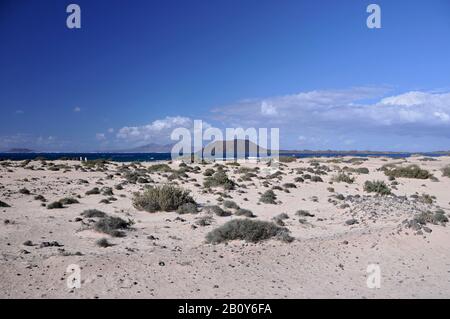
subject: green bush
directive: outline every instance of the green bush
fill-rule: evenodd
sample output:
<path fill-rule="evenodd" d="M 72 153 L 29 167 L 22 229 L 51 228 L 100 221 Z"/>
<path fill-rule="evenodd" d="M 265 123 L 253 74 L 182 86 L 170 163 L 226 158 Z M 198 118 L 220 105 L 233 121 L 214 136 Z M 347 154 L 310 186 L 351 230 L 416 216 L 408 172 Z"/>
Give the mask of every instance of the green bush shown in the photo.
<path fill-rule="evenodd" d="M 185 203 L 178 207 L 177 212 L 179 214 L 197 214 L 198 212 L 197 204 L 193 203 L 188 202 L 190 203 Z"/>
<path fill-rule="evenodd" d="M 287 163 L 296 162 L 296 157 L 290 156 L 279 156 L 279 162 L 283 163 Z"/>
<path fill-rule="evenodd" d="M 442 172 L 443 176 L 448 177 L 450 177 L 450 165 L 445 166 L 443 169 L 442 167 Z"/>
<path fill-rule="evenodd" d="M 126 221 L 119 217 L 106 216 L 97 221 L 94 225 L 95 230 L 103 233 L 108 234 L 114 237 L 121 237 L 125 236 L 123 230 L 127 230 L 132 223 L 130 221 Z"/>
<path fill-rule="evenodd" d="M 224 210 L 220 207 L 216 205 L 211 205 L 213 206 L 206 206 L 204 209 L 205 212 L 210 214 L 214 214 L 220 217 L 224 217 L 231 216 L 231 212 Z"/>
<path fill-rule="evenodd" d="M 214 172 L 215 173 L 214 169 L 210 168 L 207 168 L 203 174 L 205 176 L 213 176 Z"/>
<path fill-rule="evenodd" d="M 426 170 L 422 169 L 417 165 L 410 165 L 406 167 L 394 167 L 390 169 L 389 168 L 385 168 L 383 169 L 386 176 L 390 177 L 401 178 L 427 179 L 431 177 L 433 175 Z"/>
<path fill-rule="evenodd" d="M 47 209 L 60 209 L 64 208 L 63 204 L 59 201 L 56 201 L 47 205 Z"/>
<path fill-rule="evenodd" d="M 389 187 L 382 181 L 366 181 L 364 185 L 364 190 L 367 192 L 371 193 L 373 192 L 382 195 L 390 195 L 391 193 L 391 191 Z"/>
<path fill-rule="evenodd" d="M 206 241 L 213 244 L 225 242 L 232 240 L 243 240 L 254 243 L 272 238 L 276 238 L 286 242 L 292 242 L 293 238 L 289 234 L 288 228 L 278 226 L 271 222 L 262 221 L 246 219 L 234 219 L 213 230 L 206 235 Z"/>
<path fill-rule="evenodd" d="M 109 241 L 105 238 L 101 238 L 96 241 L 96 245 L 100 247 L 105 248 L 112 246 L 111 242 L 110 244 Z"/>
<path fill-rule="evenodd" d="M 189 191 L 170 185 L 162 185 L 164 186 L 151 187 L 147 188 L 143 193 L 135 193 L 133 199 L 133 204 L 135 208 L 139 210 L 143 210 L 148 212 L 165 211 L 173 211 L 177 210 L 180 206 L 186 203 L 191 203 L 195 204 L 194 199 L 189 195 Z"/>
<path fill-rule="evenodd" d="M 233 181 L 229 179 L 226 173 L 222 170 L 218 170 L 213 176 L 207 176 L 205 180 L 203 185 L 208 188 L 215 187 L 222 187 L 226 190 L 233 190 L 236 184 Z"/>
<path fill-rule="evenodd" d="M 63 205 L 65 205 L 76 204 L 80 202 L 76 199 L 71 197 L 66 197 L 59 200 L 59 202 Z"/>
<path fill-rule="evenodd" d="M 434 213 L 429 211 L 418 214 L 414 217 L 414 221 L 421 225 L 425 225 L 429 223 L 436 225 L 440 225 L 439 224 L 443 225 L 449 221 L 448 218 L 442 210 L 439 210 L 435 212 Z"/>
<path fill-rule="evenodd" d="M 154 164 L 149 167 L 148 170 L 150 173 L 157 172 L 171 172 L 172 170 L 169 165 L 165 164 Z"/>
<path fill-rule="evenodd" d="M 225 200 L 223 203 L 223 204 L 225 208 L 233 209 L 237 209 L 240 207 L 233 201 L 229 200 Z"/>
<path fill-rule="evenodd" d="M 93 195 L 100 194 L 100 191 L 98 187 L 94 187 L 93 189 L 89 190 L 84 194 L 88 195 Z"/>
<path fill-rule="evenodd" d="M 344 173 L 340 173 L 340 174 L 333 176 L 332 179 L 333 182 L 338 182 L 336 183 L 342 182 L 346 183 L 351 184 L 355 181 L 355 179 L 349 175 L 348 175 Z"/>
<path fill-rule="evenodd" d="M 260 200 L 262 203 L 271 204 L 276 204 L 276 201 L 277 197 L 275 193 L 271 190 L 267 190 L 266 192 L 262 194 Z"/>
<path fill-rule="evenodd" d="M 257 217 L 253 214 L 253 212 L 247 209 L 239 208 L 235 213 L 236 216 L 242 216 L 246 217 L 251 218 Z"/>
<path fill-rule="evenodd" d="M 95 209 L 90 209 L 82 212 L 81 215 L 87 218 L 92 218 L 96 217 L 100 218 L 108 216 L 107 215 L 107 214 L 99 210 Z"/>

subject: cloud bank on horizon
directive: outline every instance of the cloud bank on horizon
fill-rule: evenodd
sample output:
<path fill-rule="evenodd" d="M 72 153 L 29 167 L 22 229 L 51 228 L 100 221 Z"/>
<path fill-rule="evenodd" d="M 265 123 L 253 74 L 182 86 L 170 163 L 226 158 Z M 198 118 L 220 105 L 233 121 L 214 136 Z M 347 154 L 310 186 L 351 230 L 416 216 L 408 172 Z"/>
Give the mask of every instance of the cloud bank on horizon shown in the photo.
<path fill-rule="evenodd" d="M 258 128 L 265 127 L 269 128 L 276 127 L 280 129 L 280 144 L 282 149 L 345 150 L 426 151 L 449 150 L 450 140 L 450 92 L 433 92 L 411 91 L 395 95 L 385 95 L 391 89 L 383 87 L 357 87 L 348 89 L 334 90 L 317 90 L 281 96 L 242 100 L 230 105 L 212 109 L 204 118 L 192 118 L 181 114 L 177 116 L 168 116 L 143 125 L 131 125 L 119 128 L 110 128 L 104 132 L 96 132 L 95 139 L 103 150 L 125 149 L 150 143 L 165 144 L 175 142 L 170 139 L 171 131 L 180 127 L 192 130 L 194 119 L 202 120 L 204 129 L 213 126 L 220 128 L 225 133 L 226 127 Z M 24 135 L 1 137 L 0 146 L 4 148 L 22 146 L 51 149 L 55 146 L 64 148 L 71 144 L 67 141 L 63 142 L 52 136 L 46 137 L 36 137 Z"/>
<path fill-rule="evenodd" d="M 279 127 L 281 136 L 281 147 L 288 149 L 374 149 L 371 145 L 376 139 L 386 145 L 379 144 L 377 150 L 428 150 L 446 150 L 450 140 L 450 93 L 412 91 L 396 95 L 384 96 L 388 88 L 361 87 L 342 90 L 322 90 L 305 92 L 289 95 L 239 101 L 234 104 L 211 110 L 211 114 L 201 120 L 213 121 L 221 130 L 227 127 L 257 128 L 264 127 Z M 117 134 L 110 138 L 117 143 L 124 142 L 128 144 L 144 144 L 149 142 L 170 143 L 170 133 L 177 127 L 192 128 L 194 119 L 182 115 L 157 120 L 143 126 L 127 126 L 119 129 Z M 433 145 L 434 149 L 430 149 L 428 145 Z"/>

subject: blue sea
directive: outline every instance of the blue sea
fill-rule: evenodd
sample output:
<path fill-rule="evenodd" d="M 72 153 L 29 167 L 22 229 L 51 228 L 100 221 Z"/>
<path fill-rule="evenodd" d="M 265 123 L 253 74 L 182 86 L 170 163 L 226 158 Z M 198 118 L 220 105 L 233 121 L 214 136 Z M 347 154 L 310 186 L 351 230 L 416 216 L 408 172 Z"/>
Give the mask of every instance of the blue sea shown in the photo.
<path fill-rule="evenodd" d="M 136 161 L 143 162 L 167 160 L 171 159 L 171 153 L 0 153 L 0 160 L 11 160 L 44 159 L 48 160 L 69 159 L 79 160 L 81 157 L 90 160 L 102 159 L 120 162 L 131 162 Z M 378 154 L 368 153 L 367 154 L 361 153 L 331 153 L 310 153 L 306 154 L 290 153 L 283 153 L 282 156 L 293 156 L 299 158 L 322 157 L 340 157 L 344 156 L 361 157 L 376 157 L 405 158 L 410 157 L 413 153 L 377 153 Z M 429 157 L 437 157 L 447 155 L 440 153 L 414 153 L 415 154 L 420 154 Z"/>

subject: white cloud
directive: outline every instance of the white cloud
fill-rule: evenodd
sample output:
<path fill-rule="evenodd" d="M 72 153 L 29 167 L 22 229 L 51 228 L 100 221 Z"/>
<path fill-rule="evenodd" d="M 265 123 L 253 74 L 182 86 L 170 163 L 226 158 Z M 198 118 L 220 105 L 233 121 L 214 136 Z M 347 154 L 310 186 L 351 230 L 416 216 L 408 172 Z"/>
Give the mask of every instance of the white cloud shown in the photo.
<path fill-rule="evenodd" d="M 152 142 L 160 144 L 163 143 L 174 143 L 170 139 L 170 135 L 175 128 L 186 128 L 192 130 L 193 128 L 194 120 L 187 117 L 178 116 L 174 117 L 167 117 L 163 119 L 159 119 L 154 121 L 149 124 L 141 126 L 127 126 L 120 129 L 116 135 L 118 139 L 130 142 L 140 143 L 145 142 Z M 206 128 L 210 126 L 208 123 L 203 121 L 203 127 Z"/>
<path fill-rule="evenodd" d="M 24 114 L 24 111 L 22 110 L 16 110 L 15 113 L 19 115 Z"/>
<path fill-rule="evenodd" d="M 72 110 L 75 112 L 81 112 L 81 108 L 80 107 L 76 107 Z"/>
<path fill-rule="evenodd" d="M 114 133 L 114 128 L 109 128 L 108 131 L 108 133 L 112 133 L 110 134 Z"/>

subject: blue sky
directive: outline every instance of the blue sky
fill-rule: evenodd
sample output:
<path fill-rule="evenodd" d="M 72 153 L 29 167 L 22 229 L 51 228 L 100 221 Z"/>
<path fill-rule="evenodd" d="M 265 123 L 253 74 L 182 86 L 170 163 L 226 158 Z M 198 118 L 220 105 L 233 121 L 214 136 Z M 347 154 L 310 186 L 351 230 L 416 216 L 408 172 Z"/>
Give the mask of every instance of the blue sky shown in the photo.
<path fill-rule="evenodd" d="M 340 149 L 425 151 L 450 149 L 450 2 L 446 0 L 400 1 L 346 1 L 188 0 L 133 1 L 103 0 L 42 1 L 2 0 L 0 6 L 0 148 L 25 147 L 48 151 L 85 151 L 127 148 L 152 142 L 167 143 L 171 131 L 178 126 L 190 127 L 196 118 L 218 127 L 280 127 L 281 148 L 300 149 Z M 81 30 L 66 28 L 66 5 L 77 2 L 81 8 Z M 382 29 L 368 29 L 366 8 L 372 2 L 381 6 Z"/>

